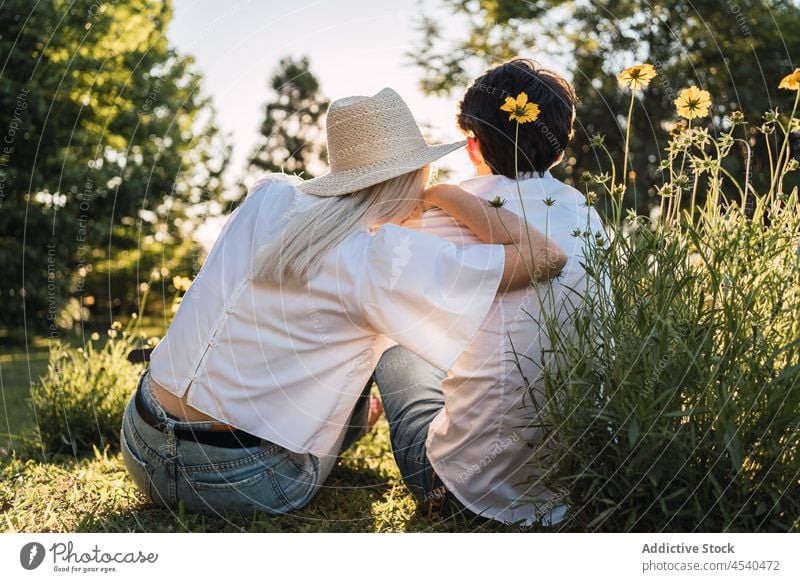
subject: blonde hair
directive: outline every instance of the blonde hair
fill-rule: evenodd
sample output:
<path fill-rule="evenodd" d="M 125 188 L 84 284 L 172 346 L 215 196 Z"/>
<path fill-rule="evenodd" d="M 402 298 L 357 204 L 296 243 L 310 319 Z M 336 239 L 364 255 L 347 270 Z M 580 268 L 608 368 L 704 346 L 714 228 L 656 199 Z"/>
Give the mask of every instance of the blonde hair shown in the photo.
<path fill-rule="evenodd" d="M 422 168 L 345 195 L 326 198 L 291 218 L 285 228 L 263 247 L 255 259 L 256 273 L 259 278 L 277 283 L 305 283 L 317 273 L 326 255 L 359 228 L 400 221 L 409 216 L 419 204 L 421 193 L 427 185 L 429 177 L 429 165 Z"/>

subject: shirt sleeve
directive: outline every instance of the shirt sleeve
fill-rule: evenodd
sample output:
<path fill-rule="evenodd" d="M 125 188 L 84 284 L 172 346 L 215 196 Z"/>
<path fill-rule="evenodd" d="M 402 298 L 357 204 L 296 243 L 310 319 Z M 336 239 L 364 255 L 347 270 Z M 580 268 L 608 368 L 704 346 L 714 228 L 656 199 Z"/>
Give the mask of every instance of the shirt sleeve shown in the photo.
<path fill-rule="evenodd" d="M 480 328 L 494 301 L 504 269 L 505 252 L 502 245 L 475 244 L 461 247 L 432 235 L 392 225 L 383 225 L 371 239 L 360 287 L 360 304 L 365 320 L 375 329 L 444 371 L 449 370 Z"/>

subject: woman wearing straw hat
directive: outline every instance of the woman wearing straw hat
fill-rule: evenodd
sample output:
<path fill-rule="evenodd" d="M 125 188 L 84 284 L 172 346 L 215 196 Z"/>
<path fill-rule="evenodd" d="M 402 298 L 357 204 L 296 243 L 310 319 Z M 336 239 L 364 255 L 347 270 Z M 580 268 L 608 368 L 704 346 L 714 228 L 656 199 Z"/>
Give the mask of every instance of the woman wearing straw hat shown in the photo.
<path fill-rule="evenodd" d="M 125 411 L 121 435 L 124 462 L 139 488 L 158 504 L 174 508 L 182 501 L 189 511 L 213 514 L 228 512 L 282 514 L 305 506 L 324 483 L 339 454 L 366 430 L 371 374 L 384 349 L 400 344 L 446 371 L 476 332 L 498 290 L 522 288 L 534 277 L 544 280 L 559 273 L 566 259 L 541 233 L 503 209 L 496 209 L 452 186 L 426 187 L 430 163 L 464 144 L 427 145 L 409 109 L 397 93 L 387 88 L 373 97 L 351 97 L 333 102 L 327 114 L 327 137 L 331 172 L 306 183 L 284 175 L 270 175 L 258 181 L 230 218 L 193 283 Z M 439 238 L 398 226 L 424 206 L 438 206 L 475 232 L 486 244 L 460 248 Z"/>

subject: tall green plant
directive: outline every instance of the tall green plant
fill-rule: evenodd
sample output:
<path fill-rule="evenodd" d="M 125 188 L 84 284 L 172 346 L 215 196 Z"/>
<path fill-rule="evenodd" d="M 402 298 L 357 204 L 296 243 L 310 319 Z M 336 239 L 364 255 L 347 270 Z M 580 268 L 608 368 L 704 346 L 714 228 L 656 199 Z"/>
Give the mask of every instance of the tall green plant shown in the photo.
<path fill-rule="evenodd" d="M 130 363 L 127 358 L 128 353 L 138 346 L 138 339 L 114 324 L 105 343 L 99 348 L 100 336 L 96 334 L 81 348 L 76 349 L 64 344 L 55 344 L 51 349 L 48 371 L 31 390 L 31 403 L 36 424 L 35 442 L 39 445 L 39 452 L 45 456 L 58 453 L 77 455 L 89 453 L 96 447 L 101 450 L 107 447 L 118 450 L 120 429 L 125 405 L 133 393 L 143 369 L 143 365 Z"/>
<path fill-rule="evenodd" d="M 546 314 L 546 327 L 555 353 L 542 355 L 543 383 L 529 386 L 534 404 L 533 418 L 545 418 L 549 441 L 558 443 L 544 455 L 550 470 L 546 480 L 553 490 L 566 491 L 570 512 L 561 528 L 594 531 L 800 531 L 800 268 L 800 219 L 797 188 L 785 193 L 778 187 L 760 195 L 750 205 L 748 168 L 739 176 L 725 173 L 723 162 L 744 119 L 734 116 L 715 140 L 704 128 L 684 126 L 675 132 L 668 147 L 660 193 L 670 201 L 660 219 L 637 217 L 608 224 L 610 243 L 598 245 L 593 237 L 587 238 L 585 267 L 592 290 L 566 322 Z M 785 173 L 796 170 L 784 148 L 775 157 L 774 184 L 782 184 Z M 681 208 L 681 198 L 695 195 L 702 184 L 706 201 L 695 211 Z M 767 130 L 788 131 L 798 120 L 773 117 Z M 611 195 L 614 187 L 605 175 L 591 178 Z M 725 197 L 723 185 L 731 185 L 739 196 Z"/>

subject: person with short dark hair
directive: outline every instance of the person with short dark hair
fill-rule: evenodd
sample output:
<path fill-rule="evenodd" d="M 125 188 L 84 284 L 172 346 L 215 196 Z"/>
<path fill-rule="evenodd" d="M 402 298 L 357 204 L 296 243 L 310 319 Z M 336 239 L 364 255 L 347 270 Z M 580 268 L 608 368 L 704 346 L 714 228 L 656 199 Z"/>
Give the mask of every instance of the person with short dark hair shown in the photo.
<path fill-rule="evenodd" d="M 459 104 L 457 125 L 467 136 L 469 154 L 479 173 L 488 173 L 515 178 L 515 172 L 536 172 L 541 176 L 562 159 L 565 148 L 573 136 L 576 96 L 571 86 L 563 78 L 527 59 L 514 59 L 487 71 L 470 85 Z M 531 123 L 520 124 L 517 137 L 517 125 L 497 104 L 508 97 L 515 97 L 522 92 L 526 94 L 529 102 L 538 104 L 540 112 L 538 118 Z M 517 167 L 515 171 L 515 136 L 518 149 Z"/>
<path fill-rule="evenodd" d="M 478 175 L 459 184 L 470 195 L 512 211 L 549 235 L 569 258 L 558 278 L 499 294 L 480 327 L 453 366 L 445 373 L 400 345 L 390 349 L 382 356 L 375 373 L 389 425 L 393 452 L 406 484 L 429 515 L 461 515 L 473 519 L 477 516 L 508 523 L 555 525 L 565 518 L 568 509 L 561 492 L 549 489 L 546 484 L 548 443 L 530 398 L 543 402 L 543 379 L 541 370 L 551 346 L 544 317 L 555 318 L 567 326 L 586 293 L 593 292 L 582 264 L 587 240 L 607 237 L 598 214 L 577 190 L 555 179 L 548 170 L 563 159 L 563 152 L 572 137 L 576 96 L 567 80 L 527 59 L 515 59 L 488 70 L 468 87 L 459 107 L 458 125 L 468 138 L 468 153 Z M 442 237 L 465 249 L 480 242 L 465 227 L 437 208 L 408 226 Z M 524 122 L 511 117 L 506 99 L 537 106 L 523 109 Z M 433 186 L 459 190 L 456 186 Z"/>

